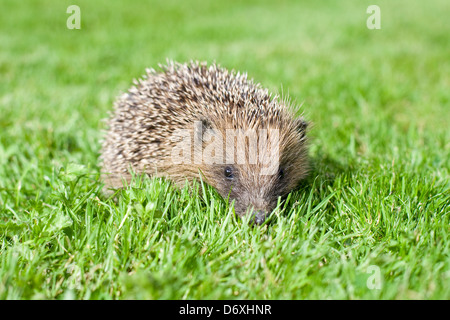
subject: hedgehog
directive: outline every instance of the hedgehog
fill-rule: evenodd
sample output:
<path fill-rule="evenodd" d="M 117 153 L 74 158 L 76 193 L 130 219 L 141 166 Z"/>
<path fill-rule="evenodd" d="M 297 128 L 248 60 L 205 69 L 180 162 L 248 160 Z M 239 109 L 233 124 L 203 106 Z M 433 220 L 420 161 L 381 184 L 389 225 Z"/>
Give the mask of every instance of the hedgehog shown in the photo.
<path fill-rule="evenodd" d="M 239 216 L 250 215 L 249 219 L 258 225 L 262 224 L 284 197 L 296 188 L 308 173 L 307 141 L 306 134 L 308 123 L 298 109 L 294 108 L 288 98 L 274 95 L 243 73 L 228 70 L 215 63 L 209 65 L 205 62 L 191 61 L 185 64 L 168 61 L 166 65 L 159 65 L 159 70 L 146 69 L 146 75 L 134 81 L 134 85 L 116 100 L 114 109 L 109 118 L 100 156 L 102 178 L 106 189 L 113 190 L 123 187 L 125 181 L 129 183 L 134 173 L 166 178 L 181 188 L 199 178 L 215 189 L 227 201 L 234 202 L 235 214 Z"/>

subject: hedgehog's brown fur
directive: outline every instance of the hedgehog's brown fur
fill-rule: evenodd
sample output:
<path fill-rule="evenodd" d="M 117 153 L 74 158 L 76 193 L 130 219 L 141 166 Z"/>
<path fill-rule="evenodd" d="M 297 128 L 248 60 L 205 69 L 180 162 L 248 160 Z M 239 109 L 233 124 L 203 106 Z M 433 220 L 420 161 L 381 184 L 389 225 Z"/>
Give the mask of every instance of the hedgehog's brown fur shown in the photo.
<path fill-rule="evenodd" d="M 135 83 L 133 87 L 119 98 L 115 105 L 115 110 L 109 122 L 109 128 L 104 141 L 101 155 L 103 176 L 107 187 L 117 188 L 123 186 L 123 179 L 130 181 L 131 177 L 130 170 L 140 173 L 167 177 L 180 186 L 202 174 L 206 182 L 216 188 L 225 199 L 235 200 L 235 211 L 239 215 L 254 211 L 257 223 L 261 223 L 276 205 L 278 198 L 290 192 L 306 174 L 308 168 L 306 152 L 307 146 L 305 134 L 306 122 L 300 117 L 295 118 L 289 103 L 269 94 L 267 90 L 247 79 L 247 75 L 228 71 L 216 65 L 208 66 L 204 63 L 194 62 L 183 64 L 169 62 L 167 66 L 161 66 L 163 71 L 147 70 L 147 75 Z M 264 147 L 258 149 L 258 161 L 250 163 L 248 159 L 238 159 L 241 150 L 249 152 L 249 144 L 236 143 L 232 163 L 227 160 L 229 142 L 215 137 L 225 137 L 228 129 L 254 130 L 267 129 L 267 134 L 255 138 Z M 175 144 L 179 143 L 176 138 L 181 129 L 193 133 L 194 123 L 200 124 L 203 133 L 208 132 L 211 140 L 205 140 L 207 135 L 202 136 L 191 145 L 191 164 L 182 163 L 175 164 L 172 157 Z M 219 148 L 210 155 L 218 155 L 221 149 L 226 163 L 195 163 L 194 158 L 208 145 Z M 271 129 L 278 129 L 279 143 L 279 155 L 273 153 L 273 149 L 261 137 L 271 138 Z M 265 164 L 272 160 L 279 164 L 273 174 L 267 175 L 260 174 Z"/>

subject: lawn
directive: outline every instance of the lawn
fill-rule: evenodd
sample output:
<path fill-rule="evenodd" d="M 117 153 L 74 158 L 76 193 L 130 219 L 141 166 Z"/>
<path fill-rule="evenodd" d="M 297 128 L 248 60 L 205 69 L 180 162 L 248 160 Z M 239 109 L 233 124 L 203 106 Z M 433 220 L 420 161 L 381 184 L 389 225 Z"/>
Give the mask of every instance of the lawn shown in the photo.
<path fill-rule="evenodd" d="M 449 4 L 447 0 L 421 2 L 399 1 L 174 1 L 23 1 L 3 0 L 0 15 L 0 299 L 450 299 L 450 25 L 448 21 Z M 265 226 L 254 227 L 234 216 L 233 210 L 212 188 L 198 183 L 191 194 L 187 188 L 179 189 L 160 179 L 138 178 L 118 195 L 117 202 L 101 193 L 98 158 L 106 118 L 116 97 L 149 68 L 165 62 L 167 58 L 182 62 L 192 59 L 218 63 L 225 67 L 245 72 L 273 92 L 289 96 L 313 124 L 309 133 L 312 170 L 305 183 L 293 192 Z M 381 8 L 381 30 L 368 30 L 366 8 L 373 3 Z M 66 8 L 76 3 L 81 9 L 81 29 L 68 29 Z"/>

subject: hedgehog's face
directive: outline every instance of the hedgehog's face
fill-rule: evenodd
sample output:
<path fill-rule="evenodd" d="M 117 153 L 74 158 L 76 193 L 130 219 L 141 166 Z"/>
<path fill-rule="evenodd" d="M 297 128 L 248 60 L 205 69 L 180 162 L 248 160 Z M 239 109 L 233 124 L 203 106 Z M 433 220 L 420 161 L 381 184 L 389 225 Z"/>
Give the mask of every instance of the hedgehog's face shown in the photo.
<path fill-rule="evenodd" d="M 287 191 L 286 184 L 286 179 L 285 169 L 280 166 L 276 173 L 272 175 L 260 175 L 260 169 L 255 165 L 250 166 L 244 165 L 226 165 L 222 167 L 223 173 L 223 182 L 216 187 L 225 199 L 229 194 L 230 201 L 234 201 L 234 206 L 236 214 L 240 216 L 251 214 L 254 218 L 255 223 L 260 224 L 264 222 L 267 217 L 277 205 L 278 198 L 284 196 Z"/>
<path fill-rule="evenodd" d="M 255 224 L 262 224 L 277 205 L 279 198 L 282 198 L 296 187 L 303 176 L 298 176 L 299 172 L 294 172 L 294 168 L 290 166 L 284 166 L 281 164 L 273 175 L 260 175 L 262 169 L 254 165 L 226 165 L 221 167 L 223 177 L 221 182 L 215 186 L 219 193 L 226 199 L 229 197 L 230 201 L 234 201 L 234 206 L 236 214 L 240 216 L 251 214 L 254 218 Z M 304 162 L 300 165 L 304 166 Z"/>
<path fill-rule="evenodd" d="M 225 164 L 211 164 L 203 168 L 206 180 L 226 199 L 234 200 L 234 207 L 237 215 L 242 216 L 249 214 L 254 215 L 254 222 L 258 224 L 263 223 L 277 205 L 279 198 L 284 196 L 294 189 L 307 172 L 307 164 L 305 154 L 304 128 L 302 133 L 296 128 L 285 128 L 281 130 L 265 130 L 252 137 L 247 131 L 243 140 L 239 143 L 239 133 L 237 133 L 234 145 L 230 145 L 232 140 L 228 139 L 224 153 L 227 160 Z"/>

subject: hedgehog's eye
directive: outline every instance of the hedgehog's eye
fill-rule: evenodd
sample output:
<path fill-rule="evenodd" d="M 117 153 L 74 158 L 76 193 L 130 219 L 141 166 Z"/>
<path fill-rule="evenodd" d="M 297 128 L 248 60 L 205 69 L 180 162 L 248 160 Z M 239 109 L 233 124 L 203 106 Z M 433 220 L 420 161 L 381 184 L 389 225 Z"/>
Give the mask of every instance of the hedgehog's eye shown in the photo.
<path fill-rule="evenodd" d="M 224 174 L 226 178 L 230 180 L 234 178 L 234 176 L 233 169 L 230 167 L 226 167 L 224 171 Z"/>
<path fill-rule="evenodd" d="M 284 174 L 284 170 L 283 168 L 279 168 L 278 175 L 278 177 L 281 181 L 284 177 L 285 173 Z"/>

